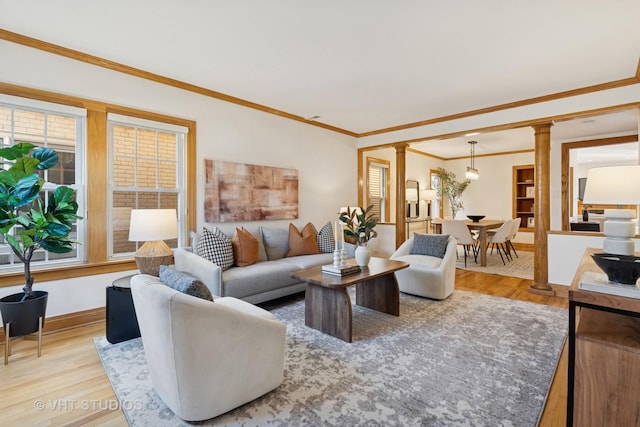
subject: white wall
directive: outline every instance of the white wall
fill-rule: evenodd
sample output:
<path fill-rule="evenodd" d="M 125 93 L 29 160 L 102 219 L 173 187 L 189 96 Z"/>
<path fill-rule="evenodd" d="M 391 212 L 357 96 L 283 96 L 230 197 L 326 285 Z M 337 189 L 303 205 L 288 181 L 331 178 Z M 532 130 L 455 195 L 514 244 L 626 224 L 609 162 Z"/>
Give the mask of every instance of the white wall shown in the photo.
<path fill-rule="evenodd" d="M 197 209 L 196 213 L 198 228 L 203 227 L 203 160 L 207 158 L 254 164 L 294 168 L 299 170 L 299 220 L 294 221 L 298 226 L 310 221 L 319 226 L 336 218 L 339 207 L 355 203 L 357 199 L 357 144 L 355 138 L 185 91 L 7 42 L 0 40 L 0 57 L 4 59 L 0 72 L 0 81 L 184 118 L 197 121 Z M 66 280 L 62 283 L 35 283 L 35 289 L 51 289 L 49 316 L 84 310 L 104 306 L 104 288 L 115 279 L 131 272 L 116 273 Z M 19 291 L 20 287 L 0 288 L 0 297 Z M 269 226 L 286 226 L 289 221 L 268 221 Z M 64 301 L 56 302 L 63 295 Z"/>
<path fill-rule="evenodd" d="M 464 209 L 457 214 L 457 218 L 464 218 L 468 215 L 484 215 L 488 218 L 503 219 L 513 218 L 512 205 L 512 166 L 534 164 L 534 152 L 495 156 L 475 157 L 475 165 L 481 177 L 476 181 L 472 181 L 462 195 L 462 199 L 464 203 Z M 466 168 L 469 164 L 469 159 L 446 161 L 446 169 L 455 173 L 459 181 L 464 180 Z"/>

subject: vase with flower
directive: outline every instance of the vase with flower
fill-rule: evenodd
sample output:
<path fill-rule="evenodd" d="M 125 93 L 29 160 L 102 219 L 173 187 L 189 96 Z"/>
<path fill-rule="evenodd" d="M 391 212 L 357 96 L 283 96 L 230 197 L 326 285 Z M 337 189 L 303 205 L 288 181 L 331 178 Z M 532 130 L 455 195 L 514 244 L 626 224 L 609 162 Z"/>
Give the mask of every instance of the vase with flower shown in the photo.
<path fill-rule="evenodd" d="M 368 242 L 377 236 L 377 231 L 374 229 L 379 220 L 373 211 L 374 206 L 370 205 L 365 209 L 358 207 L 352 208 L 348 206 L 346 211 L 341 211 L 339 219 L 344 225 L 344 232 L 345 240 L 349 242 L 357 245 L 355 252 L 355 256 L 357 264 L 362 267 L 367 266 L 371 257 L 371 253 L 368 247 Z"/>

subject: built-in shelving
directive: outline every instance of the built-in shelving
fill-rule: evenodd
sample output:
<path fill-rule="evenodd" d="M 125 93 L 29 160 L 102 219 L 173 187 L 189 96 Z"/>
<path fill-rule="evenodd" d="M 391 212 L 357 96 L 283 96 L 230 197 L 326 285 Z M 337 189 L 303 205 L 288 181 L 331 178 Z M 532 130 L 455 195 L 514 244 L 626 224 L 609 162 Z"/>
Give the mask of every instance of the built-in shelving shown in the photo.
<path fill-rule="evenodd" d="M 535 208 L 535 172 L 534 165 L 513 165 L 513 218 L 521 218 L 520 230 L 533 230 L 535 223 L 534 206 Z"/>

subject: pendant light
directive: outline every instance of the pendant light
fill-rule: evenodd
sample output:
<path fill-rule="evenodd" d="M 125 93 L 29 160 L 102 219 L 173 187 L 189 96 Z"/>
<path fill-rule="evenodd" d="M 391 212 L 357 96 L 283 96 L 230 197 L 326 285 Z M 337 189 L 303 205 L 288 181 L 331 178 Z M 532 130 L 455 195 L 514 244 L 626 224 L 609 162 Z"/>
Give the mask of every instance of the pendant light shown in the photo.
<path fill-rule="evenodd" d="M 478 180 L 479 178 L 479 173 L 477 169 L 475 169 L 474 158 L 475 160 L 475 144 L 477 144 L 477 141 L 467 141 L 470 145 L 470 154 L 471 152 L 470 161 L 470 166 L 468 166 L 465 175 L 466 178 L 472 180 Z"/>

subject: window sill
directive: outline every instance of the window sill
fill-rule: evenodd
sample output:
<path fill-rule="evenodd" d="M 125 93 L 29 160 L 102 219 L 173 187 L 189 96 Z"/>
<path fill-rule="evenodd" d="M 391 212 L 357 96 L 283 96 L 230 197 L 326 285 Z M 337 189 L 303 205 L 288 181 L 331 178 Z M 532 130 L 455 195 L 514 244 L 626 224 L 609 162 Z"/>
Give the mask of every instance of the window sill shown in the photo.
<path fill-rule="evenodd" d="M 45 269 L 41 269 L 32 272 L 35 284 L 55 280 L 87 276 L 137 269 L 137 265 L 133 259 L 99 263 L 85 264 L 74 266 L 68 266 Z M 0 274 L 0 288 L 24 284 L 24 271 L 18 271 L 4 274 Z"/>

